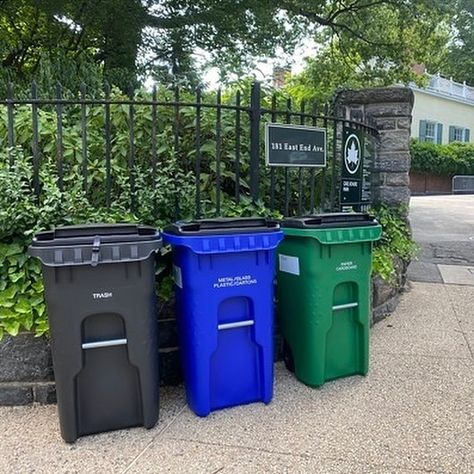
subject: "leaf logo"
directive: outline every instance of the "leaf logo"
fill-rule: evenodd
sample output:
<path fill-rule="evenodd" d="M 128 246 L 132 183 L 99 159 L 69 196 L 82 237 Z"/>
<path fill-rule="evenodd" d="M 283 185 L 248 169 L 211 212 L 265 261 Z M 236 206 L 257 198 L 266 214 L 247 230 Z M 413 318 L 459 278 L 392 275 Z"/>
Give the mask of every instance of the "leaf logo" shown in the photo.
<path fill-rule="evenodd" d="M 360 143 L 359 138 L 354 134 L 350 134 L 346 140 L 344 150 L 344 156 L 345 166 L 347 170 L 350 174 L 355 174 L 358 170 L 360 163 L 361 159 L 360 154 Z"/>

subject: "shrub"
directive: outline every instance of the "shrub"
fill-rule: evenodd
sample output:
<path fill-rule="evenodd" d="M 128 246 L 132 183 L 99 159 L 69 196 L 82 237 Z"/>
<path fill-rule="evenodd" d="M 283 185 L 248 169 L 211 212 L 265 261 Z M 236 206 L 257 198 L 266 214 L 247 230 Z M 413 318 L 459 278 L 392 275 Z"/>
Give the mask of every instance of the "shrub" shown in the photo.
<path fill-rule="evenodd" d="M 5 332 L 14 336 L 21 330 L 32 330 L 38 335 L 44 334 L 48 329 L 43 293 L 40 263 L 27 255 L 27 248 L 34 233 L 56 226 L 100 222 L 142 222 L 160 227 L 172 220 L 175 198 L 179 193 L 181 206 L 184 212 L 190 212 L 194 203 L 194 185 L 190 175 L 181 171 L 172 158 L 163 165 L 157 178 L 157 185 L 152 188 L 143 170 L 136 173 L 137 190 L 136 194 L 137 208 L 133 215 L 129 210 L 129 186 L 126 168 L 116 170 L 117 191 L 110 207 L 92 205 L 82 188 L 81 180 L 72 176 L 67 177 L 72 183 L 67 192 L 59 190 L 55 167 L 46 161 L 40 169 L 42 191 L 38 200 L 34 197 L 32 180 L 33 168 L 30 158 L 17 151 L 13 167 L 9 167 L 5 154 L 0 154 L 0 263 L 0 339 Z"/>
<path fill-rule="evenodd" d="M 407 222 L 403 210 L 382 205 L 372 209 L 371 213 L 378 221 L 381 224 L 383 231 L 381 239 L 375 244 L 373 254 L 372 272 L 387 281 L 392 282 L 396 274 L 397 258 L 408 264 L 417 253 L 418 247 L 411 237 L 411 233 Z"/>
<path fill-rule="evenodd" d="M 474 144 L 454 142 L 449 144 L 440 145 L 429 142 L 421 142 L 417 140 L 413 140 L 411 144 L 411 170 L 416 172 L 429 173 L 437 175 L 452 176 L 457 174 L 466 175 L 474 174 Z"/>

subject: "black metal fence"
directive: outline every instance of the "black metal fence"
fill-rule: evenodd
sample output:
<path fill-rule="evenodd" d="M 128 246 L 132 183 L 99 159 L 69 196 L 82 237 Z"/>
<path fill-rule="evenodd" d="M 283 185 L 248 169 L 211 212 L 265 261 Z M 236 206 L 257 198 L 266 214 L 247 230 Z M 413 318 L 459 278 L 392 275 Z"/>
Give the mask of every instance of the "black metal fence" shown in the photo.
<path fill-rule="evenodd" d="M 103 180 L 105 205 L 110 206 L 112 197 L 115 136 L 114 115 L 118 111 L 126 116 L 127 143 L 122 143 L 126 148 L 131 211 L 136 207 L 136 191 L 137 142 L 141 139 L 141 164 L 145 160 L 152 186 L 156 185 L 163 157 L 160 145 L 161 131 L 168 126 L 173 140 L 167 145 L 175 159 L 194 176 L 194 215 L 198 217 L 203 215 L 202 202 L 209 197 L 209 189 L 203 189 L 203 173 L 214 180 L 214 189 L 212 193 L 213 212 L 221 216 L 223 195 L 238 203 L 245 196 L 285 215 L 316 211 L 331 211 L 339 209 L 339 190 L 342 132 L 344 125 L 363 131 L 370 140 L 378 133 L 372 125 L 337 117 L 334 105 L 302 102 L 298 104 L 278 93 L 266 94 L 259 82 L 251 84 L 250 95 L 246 96 L 239 90 L 223 99 L 223 93 L 219 90 L 214 94 L 204 93 L 199 89 L 192 93 L 174 88 L 162 98 L 155 87 L 151 93 L 117 97 L 112 95 L 110 88 L 106 85 L 101 98 L 89 97 L 85 85 L 81 89 L 79 98 L 65 98 L 61 86 L 57 86 L 54 98 L 40 98 L 36 85 L 32 85 L 30 98 L 15 98 L 12 84 L 8 85 L 8 96 L 0 101 L 0 114 L 3 108 L 5 137 L 0 131 L 0 147 L 7 147 L 10 164 L 14 164 L 15 152 L 19 140 L 16 134 L 19 109 L 27 107 L 32 135 L 26 139 L 33 164 L 33 189 L 36 196 L 41 194 L 40 167 L 44 159 L 56 162 L 58 186 L 62 191 L 65 187 L 64 170 L 69 158 L 65 152 L 64 126 L 74 110 L 79 142 L 74 150 L 74 160 L 80 159 L 79 174 L 85 192 L 90 192 L 90 146 L 91 117 L 100 115 L 101 139 L 100 155 L 105 176 Z M 327 130 L 327 167 L 319 169 L 311 168 L 280 168 L 266 167 L 263 159 L 264 141 L 263 127 L 266 122 L 291 123 L 321 127 Z M 43 141 L 41 127 L 42 121 L 54 122 L 54 150 Z M 137 130 L 137 117 L 144 109 L 148 115 Z M 203 144 L 212 135 L 212 150 L 203 151 Z M 233 172 L 223 175 L 222 161 Z M 175 196 L 176 216 L 179 217 L 179 197 Z M 26 144 L 24 136 L 22 146 Z"/>

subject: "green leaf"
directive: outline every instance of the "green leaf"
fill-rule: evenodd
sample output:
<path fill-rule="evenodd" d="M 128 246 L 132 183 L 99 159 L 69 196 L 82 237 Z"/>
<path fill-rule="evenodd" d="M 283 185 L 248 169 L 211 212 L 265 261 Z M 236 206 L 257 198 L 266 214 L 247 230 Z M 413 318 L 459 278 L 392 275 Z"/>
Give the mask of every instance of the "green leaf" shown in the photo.
<path fill-rule="evenodd" d="M 20 323 L 17 321 L 3 321 L 3 326 L 7 333 L 8 333 L 12 336 L 17 336 L 19 332 L 20 327 Z"/>
<path fill-rule="evenodd" d="M 8 246 L 5 256 L 7 256 L 6 257 L 14 255 L 23 254 L 24 252 L 24 248 L 18 244 L 12 244 Z"/>
<path fill-rule="evenodd" d="M 10 300 L 14 298 L 17 292 L 17 287 L 12 285 L 13 286 L 10 286 L 6 289 L 0 292 L 0 302 L 3 300 Z"/>
<path fill-rule="evenodd" d="M 37 306 L 41 304 L 44 304 L 44 300 L 43 296 L 37 296 L 33 298 L 30 298 L 29 302 L 31 306 Z"/>
<path fill-rule="evenodd" d="M 11 273 L 9 276 L 9 278 L 12 283 L 16 283 L 17 282 L 23 278 L 25 278 L 25 274 L 22 272 L 14 272 L 16 273 Z"/>
<path fill-rule="evenodd" d="M 20 299 L 13 308 L 19 313 L 31 313 L 31 306 L 30 302 L 26 299 L 24 298 L 20 298 Z"/>
<path fill-rule="evenodd" d="M 17 313 L 9 309 L 3 308 L 0 307 L 0 319 L 4 320 L 5 319 L 13 319 L 17 317 L 18 316 Z"/>

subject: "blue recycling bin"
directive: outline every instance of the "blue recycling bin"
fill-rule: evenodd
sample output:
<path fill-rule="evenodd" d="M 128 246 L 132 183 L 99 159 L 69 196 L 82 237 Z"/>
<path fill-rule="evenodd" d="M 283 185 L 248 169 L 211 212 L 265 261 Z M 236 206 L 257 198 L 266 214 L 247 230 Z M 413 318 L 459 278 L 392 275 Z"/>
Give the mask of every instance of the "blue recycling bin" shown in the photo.
<path fill-rule="evenodd" d="M 273 340 L 275 249 L 284 236 L 277 222 L 259 218 L 222 218 L 179 222 L 167 228 L 163 234 L 165 242 L 172 245 L 173 255 L 173 267 L 180 348 L 188 404 L 197 415 L 206 416 L 213 410 L 260 401 L 266 403 L 271 402 L 273 391 Z"/>

